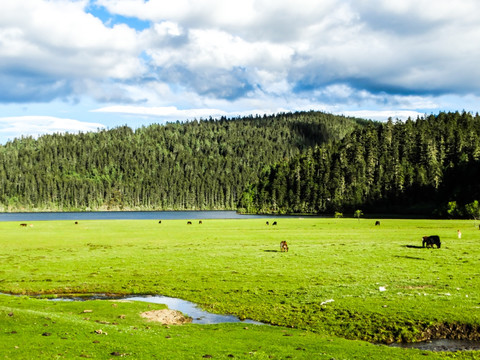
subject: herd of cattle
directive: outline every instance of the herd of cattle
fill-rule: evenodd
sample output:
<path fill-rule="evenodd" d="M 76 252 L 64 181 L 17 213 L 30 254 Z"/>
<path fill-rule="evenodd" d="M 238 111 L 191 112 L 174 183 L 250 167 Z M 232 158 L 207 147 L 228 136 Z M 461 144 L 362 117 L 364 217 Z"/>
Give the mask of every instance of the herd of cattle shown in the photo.
<path fill-rule="evenodd" d="M 440 249 L 441 243 L 439 235 L 432 235 L 430 236 L 423 236 L 422 241 L 422 247 L 431 248 L 435 246 Z M 280 246 L 280 252 L 288 252 L 288 246 L 286 241 L 281 241 Z M 20 223 L 20 227 L 27 227 L 27 223 Z M 380 226 L 380 221 L 376 221 L 374 226 Z M 272 226 L 277 226 L 277 221 L 272 222 Z M 192 225 L 192 221 L 187 221 L 187 225 Z M 266 221 L 266 226 L 270 225 L 269 221 Z M 202 220 L 199 220 L 198 224 L 202 224 Z M 160 219 L 158 222 L 160 225 L 162 222 Z M 78 221 L 75 221 L 75 225 L 78 225 Z M 459 239 L 461 234 L 459 229 Z M 34 226 L 31 223 L 30 226 Z"/>
<path fill-rule="evenodd" d="M 187 221 L 187 225 L 192 225 L 192 221 Z M 202 224 L 202 220 L 198 220 L 200 221 L 197 223 Z M 161 223 L 161 221 L 158 222 Z"/>

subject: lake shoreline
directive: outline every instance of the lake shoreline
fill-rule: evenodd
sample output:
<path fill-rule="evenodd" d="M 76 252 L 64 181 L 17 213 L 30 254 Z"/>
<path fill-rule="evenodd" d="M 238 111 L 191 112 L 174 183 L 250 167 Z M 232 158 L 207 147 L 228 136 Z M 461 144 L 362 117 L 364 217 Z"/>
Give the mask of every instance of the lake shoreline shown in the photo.
<path fill-rule="evenodd" d="M 58 212 L 54 211 L 48 212 L 0 212 L 0 222 L 5 221 L 21 221 L 25 222 L 32 221 L 55 221 L 68 220 L 72 221 L 93 220 L 155 220 L 159 221 L 164 220 L 189 220 L 230 219 L 244 219 L 265 218 L 269 215 L 246 215 L 240 214 L 235 211 L 215 210 L 210 210 L 206 211 L 200 210 L 193 210 L 191 211 L 102 211 Z"/>

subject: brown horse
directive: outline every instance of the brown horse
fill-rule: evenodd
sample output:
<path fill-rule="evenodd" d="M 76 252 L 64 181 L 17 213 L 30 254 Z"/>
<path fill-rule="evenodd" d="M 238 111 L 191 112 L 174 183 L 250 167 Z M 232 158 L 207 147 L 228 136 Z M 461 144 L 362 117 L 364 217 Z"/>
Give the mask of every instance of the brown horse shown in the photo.
<path fill-rule="evenodd" d="M 288 246 L 286 241 L 281 241 L 280 246 L 281 252 L 288 252 Z"/>

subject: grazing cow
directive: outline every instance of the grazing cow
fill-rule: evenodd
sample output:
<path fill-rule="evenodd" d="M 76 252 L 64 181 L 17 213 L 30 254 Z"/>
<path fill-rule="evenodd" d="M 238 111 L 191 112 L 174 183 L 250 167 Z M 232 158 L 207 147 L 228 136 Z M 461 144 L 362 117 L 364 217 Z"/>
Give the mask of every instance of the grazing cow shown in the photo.
<path fill-rule="evenodd" d="M 78 225 L 78 221 L 75 221 L 75 225 Z"/>
<path fill-rule="evenodd" d="M 376 221 L 375 224 L 375 226 L 380 226 L 380 221 Z"/>
<path fill-rule="evenodd" d="M 423 237 L 422 246 L 425 247 L 432 247 L 433 249 L 433 245 L 436 245 L 438 249 L 439 247 L 440 249 L 441 245 L 440 239 L 438 235 L 434 235 L 430 236 L 425 236 Z"/>
<path fill-rule="evenodd" d="M 187 225 L 191 225 L 193 223 L 191 221 L 187 221 Z"/>
<path fill-rule="evenodd" d="M 272 224 L 272 226 L 276 226 L 277 224 L 277 223 L 275 220 Z"/>
<path fill-rule="evenodd" d="M 280 246 L 281 252 L 288 252 L 288 246 L 286 241 L 281 241 Z"/>
<path fill-rule="evenodd" d="M 200 219 L 199 224 L 202 224 L 202 220 L 201 221 Z"/>
<path fill-rule="evenodd" d="M 162 222 L 160 219 L 158 223 L 161 224 Z"/>
<path fill-rule="evenodd" d="M 269 221 L 266 221 L 266 225 L 269 225 Z"/>
<path fill-rule="evenodd" d="M 27 224 L 25 223 L 21 223 L 20 226 L 25 227 L 27 227 Z"/>

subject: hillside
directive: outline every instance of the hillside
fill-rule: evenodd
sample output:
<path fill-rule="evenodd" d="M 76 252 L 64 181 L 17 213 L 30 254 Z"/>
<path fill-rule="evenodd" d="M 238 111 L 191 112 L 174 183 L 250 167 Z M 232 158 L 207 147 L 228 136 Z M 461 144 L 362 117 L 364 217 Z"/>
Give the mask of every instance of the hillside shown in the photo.
<path fill-rule="evenodd" d="M 153 125 L 134 130 L 126 126 L 92 133 L 46 135 L 37 139 L 25 138 L 15 140 L 0 147 L 0 211 L 53 210 L 104 210 L 235 209 L 246 184 L 256 182 L 262 169 L 273 164 L 296 156 L 303 150 L 335 140 L 339 140 L 365 121 L 317 112 L 300 112 L 270 116 L 171 123 L 164 125 Z"/>
<path fill-rule="evenodd" d="M 371 123 L 352 132 L 339 141 L 304 151 L 288 161 L 281 162 L 264 169 L 258 182 L 254 184 L 244 193 L 240 206 L 250 212 L 313 213 L 353 212 L 357 209 L 372 213 L 398 213 L 443 216 L 468 216 L 465 206 L 480 198 L 480 116 L 456 112 L 439 114 L 404 122 Z"/>

